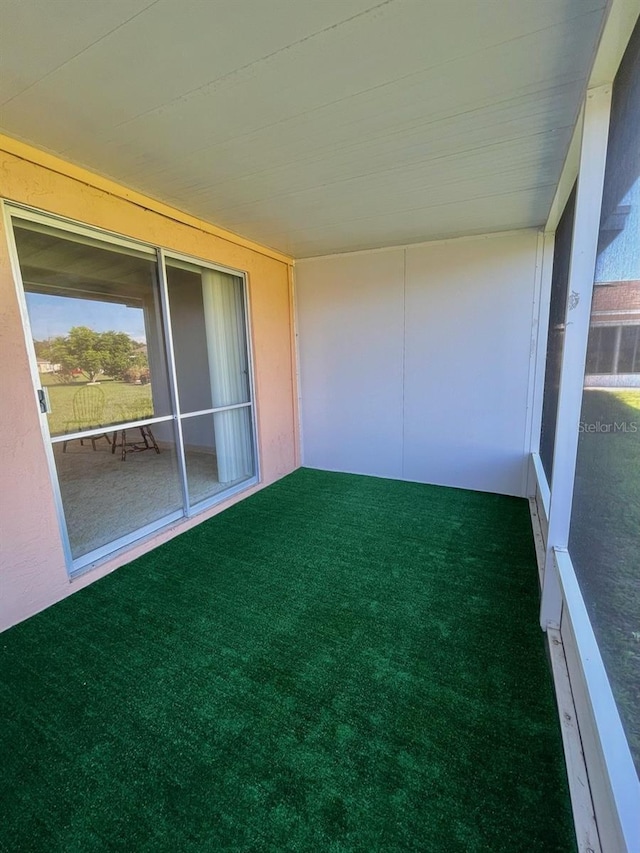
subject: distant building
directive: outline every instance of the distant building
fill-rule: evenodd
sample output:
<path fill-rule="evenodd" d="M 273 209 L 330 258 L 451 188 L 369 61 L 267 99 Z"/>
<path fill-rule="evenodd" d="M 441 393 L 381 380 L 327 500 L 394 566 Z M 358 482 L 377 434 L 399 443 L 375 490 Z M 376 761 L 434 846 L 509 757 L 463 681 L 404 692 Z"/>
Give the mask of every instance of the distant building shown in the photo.
<path fill-rule="evenodd" d="M 623 281 L 597 282 L 594 288 L 590 332 L 586 368 L 586 385 L 593 386 L 640 387 L 640 280 L 624 280 Z"/>
<path fill-rule="evenodd" d="M 37 363 L 38 372 L 43 374 L 54 373 L 58 372 L 61 368 L 61 364 L 55 364 L 46 359 L 42 359 L 38 358 Z"/>

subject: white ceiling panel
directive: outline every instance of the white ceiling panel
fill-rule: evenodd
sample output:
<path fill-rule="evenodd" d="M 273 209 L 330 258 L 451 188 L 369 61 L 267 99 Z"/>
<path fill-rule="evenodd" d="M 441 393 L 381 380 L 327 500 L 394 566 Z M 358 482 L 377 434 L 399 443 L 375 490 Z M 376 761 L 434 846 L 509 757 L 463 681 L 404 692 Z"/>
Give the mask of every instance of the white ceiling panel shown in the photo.
<path fill-rule="evenodd" d="M 36 83 L 93 47 L 127 23 L 132 23 L 141 12 L 154 4 L 154 0 L 111 0 L 99 3 L 93 0 L 3 0 L 0 7 L 0 105 L 20 95 Z"/>
<path fill-rule="evenodd" d="M 267 3 L 256 0 L 139 0 L 55 0 L 0 0 L 8 46 L 0 61 L 6 88 L 0 88 L 0 127 L 5 132 L 213 222 L 298 257 L 542 224 L 548 213 L 602 24 L 605 0 L 433 0 L 273 0 Z"/>

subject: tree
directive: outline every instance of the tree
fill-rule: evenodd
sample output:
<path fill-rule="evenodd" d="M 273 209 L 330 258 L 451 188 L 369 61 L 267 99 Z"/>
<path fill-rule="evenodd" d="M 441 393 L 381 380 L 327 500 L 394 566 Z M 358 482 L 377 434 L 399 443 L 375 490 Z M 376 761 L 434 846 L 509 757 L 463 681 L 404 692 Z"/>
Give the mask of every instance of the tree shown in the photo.
<path fill-rule="evenodd" d="M 101 371 L 115 378 L 122 378 L 130 367 L 136 351 L 136 343 L 126 333 L 111 331 L 100 333 L 84 326 L 71 327 L 67 336 L 56 337 L 50 341 L 47 350 L 48 357 L 53 362 L 61 365 L 62 372 L 69 375 L 78 370 L 82 371 L 91 383 Z"/>
<path fill-rule="evenodd" d="M 50 341 L 46 340 L 41 341 L 33 339 L 34 347 L 37 359 L 49 359 L 49 351 Z"/>
<path fill-rule="evenodd" d="M 99 335 L 98 349 L 102 356 L 102 369 L 106 374 L 115 378 L 122 378 L 130 366 L 134 357 L 135 343 L 126 333 L 111 331 Z"/>
<path fill-rule="evenodd" d="M 98 347 L 99 334 L 88 327 L 78 326 L 70 329 L 69 333 L 66 337 L 60 336 L 52 339 L 49 349 L 49 358 L 55 363 L 59 363 L 64 373 L 70 374 L 74 371 L 81 370 L 87 377 L 89 381 L 93 381 L 102 368 L 102 357 Z"/>

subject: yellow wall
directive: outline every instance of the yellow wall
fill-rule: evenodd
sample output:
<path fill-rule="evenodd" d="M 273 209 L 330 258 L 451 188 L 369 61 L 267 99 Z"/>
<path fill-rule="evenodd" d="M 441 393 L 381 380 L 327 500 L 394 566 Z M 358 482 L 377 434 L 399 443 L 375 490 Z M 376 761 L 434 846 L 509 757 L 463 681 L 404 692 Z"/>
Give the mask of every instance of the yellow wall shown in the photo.
<path fill-rule="evenodd" d="M 286 256 L 257 245 L 15 141 L 0 137 L 0 197 L 186 254 L 248 272 L 248 280 L 262 483 L 189 521 L 184 520 L 106 562 L 74 581 L 69 581 L 65 565 L 38 410 L 4 226 L 0 221 L 0 514 L 0 631 L 62 598 L 295 469 L 298 464 L 296 386 L 292 327 L 291 262 Z"/>

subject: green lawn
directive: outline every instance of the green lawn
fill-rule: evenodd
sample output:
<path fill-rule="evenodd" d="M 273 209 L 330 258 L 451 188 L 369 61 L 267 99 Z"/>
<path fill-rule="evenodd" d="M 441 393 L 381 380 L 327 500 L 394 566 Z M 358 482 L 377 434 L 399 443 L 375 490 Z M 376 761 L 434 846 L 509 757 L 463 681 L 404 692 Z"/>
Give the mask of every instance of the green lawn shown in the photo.
<path fill-rule="evenodd" d="M 150 385 L 135 385 L 103 377 L 95 387 L 103 396 L 102 405 L 102 414 L 99 423 L 105 425 L 152 417 L 154 413 Z M 78 424 L 74 415 L 73 399 L 80 389 L 87 386 L 86 379 L 62 383 L 53 376 L 44 374 L 40 379 L 47 388 L 52 411 L 49 415 L 49 426 L 52 436 L 96 425 L 85 419 Z"/>
<path fill-rule="evenodd" d="M 640 390 L 619 390 L 621 391 L 612 392 L 612 396 L 618 401 L 635 410 L 640 412 Z"/>
<path fill-rule="evenodd" d="M 585 426 L 592 425 L 593 432 L 581 432 L 576 479 L 570 549 L 613 688 L 637 767 L 640 769 L 640 550 L 638 540 L 640 528 L 640 390 L 609 391 L 589 390 L 584 395 L 582 421 Z"/>

